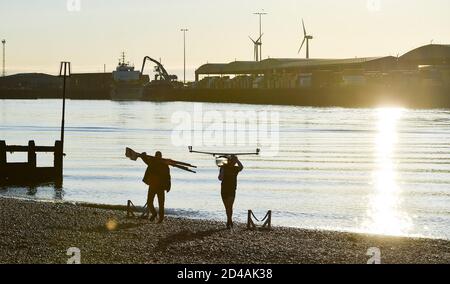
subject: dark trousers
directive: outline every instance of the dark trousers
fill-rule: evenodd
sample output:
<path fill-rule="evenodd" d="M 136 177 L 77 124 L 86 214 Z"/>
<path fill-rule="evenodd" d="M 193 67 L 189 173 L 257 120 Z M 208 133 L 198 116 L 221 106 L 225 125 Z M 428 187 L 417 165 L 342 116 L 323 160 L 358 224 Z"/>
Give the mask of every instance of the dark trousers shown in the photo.
<path fill-rule="evenodd" d="M 221 194 L 222 200 L 226 210 L 227 220 L 227 225 L 228 225 L 232 226 L 233 224 L 232 215 L 233 217 L 233 208 L 235 200 L 236 194 L 236 188 L 232 187 L 231 188 L 223 186 L 222 185 Z"/>
<path fill-rule="evenodd" d="M 165 195 L 165 191 L 163 190 L 157 189 L 153 189 L 149 187 L 147 202 L 147 204 L 148 208 L 152 215 L 152 216 L 156 216 L 157 212 L 155 208 L 153 203 L 156 195 L 158 197 L 159 211 L 159 218 L 161 221 L 164 217 L 164 211 Z"/>

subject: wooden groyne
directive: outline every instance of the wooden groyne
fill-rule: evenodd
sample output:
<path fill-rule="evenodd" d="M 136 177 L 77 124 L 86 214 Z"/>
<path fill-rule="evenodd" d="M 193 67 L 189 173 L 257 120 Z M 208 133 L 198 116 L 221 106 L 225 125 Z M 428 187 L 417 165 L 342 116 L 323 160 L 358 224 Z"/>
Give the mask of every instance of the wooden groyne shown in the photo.
<path fill-rule="evenodd" d="M 54 146 L 36 146 L 34 141 L 29 141 L 28 146 L 7 145 L 5 141 L 0 141 L 0 185 L 32 185 L 47 182 L 62 183 L 63 175 L 63 145 L 61 141 L 56 141 Z M 54 162 L 53 167 L 37 167 L 37 153 L 53 153 L 54 157 Z M 19 152 L 26 152 L 28 157 L 27 162 L 8 162 L 7 157 L 7 153 L 17 153 Z"/>

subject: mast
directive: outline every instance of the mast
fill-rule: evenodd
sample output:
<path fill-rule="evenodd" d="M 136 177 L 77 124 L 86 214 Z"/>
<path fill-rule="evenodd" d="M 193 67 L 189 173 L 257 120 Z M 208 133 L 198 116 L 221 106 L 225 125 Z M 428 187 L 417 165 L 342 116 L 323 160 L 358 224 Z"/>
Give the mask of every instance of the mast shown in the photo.
<path fill-rule="evenodd" d="M 120 65 L 125 65 L 125 61 L 126 57 L 125 58 L 125 53 L 124 50 L 121 54 L 121 60 L 120 58 L 119 61 L 120 63 L 120 59 L 121 61 Z"/>

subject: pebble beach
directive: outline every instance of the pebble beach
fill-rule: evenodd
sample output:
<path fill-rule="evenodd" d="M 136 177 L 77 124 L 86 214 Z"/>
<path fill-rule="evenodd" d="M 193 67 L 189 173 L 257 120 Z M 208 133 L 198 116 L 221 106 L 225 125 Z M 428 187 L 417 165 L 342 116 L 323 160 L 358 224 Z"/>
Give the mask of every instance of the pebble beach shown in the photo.
<path fill-rule="evenodd" d="M 0 264 L 65 264 L 70 257 L 67 253 L 68 249 L 74 247 L 80 249 L 81 263 L 87 264 L 273 264 L 365 264 L 372 257 L 366 254 L 370 248 L 378 248 L 381 253 L 381 263 L 406 264 L 450 264 L 450 241 L 442 240 L 379 236 L 351 233 L 309 230 L 275 227 L 269 231 L 257 231 L 247 230 L 245 224 L 238 224 L 233 231 L 226 230 L 221 222 L 196 220 L 168 217 L 163 224 L 156 224 L 149 221 L 135 218 L 127 218 L 125 211 L 102 209 L 78 204 L 60 203 L 50 203 L 4 198 L 0 198 Z"/>

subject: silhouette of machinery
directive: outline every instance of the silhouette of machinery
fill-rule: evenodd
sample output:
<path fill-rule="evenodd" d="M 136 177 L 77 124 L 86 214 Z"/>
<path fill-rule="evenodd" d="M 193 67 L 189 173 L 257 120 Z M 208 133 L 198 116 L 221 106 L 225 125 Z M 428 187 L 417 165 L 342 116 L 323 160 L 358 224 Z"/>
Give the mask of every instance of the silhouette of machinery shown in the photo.
<path fill-rule="evenodd" d="M 141 70 L 141 74 L 143 74 L 146 62 L 148 60 L 154 63 L 155 65 L 154 69 L 155 75 L 154 81 L 150 81 L 149 85 L 168 86 L 172 86 L 172 87 L 176 85 L 178 77 L 175 75 L 170 75 L 166 70 L 162 64 L 156 60 L 148 56 L 144 56 L 143 62 Z"/>

